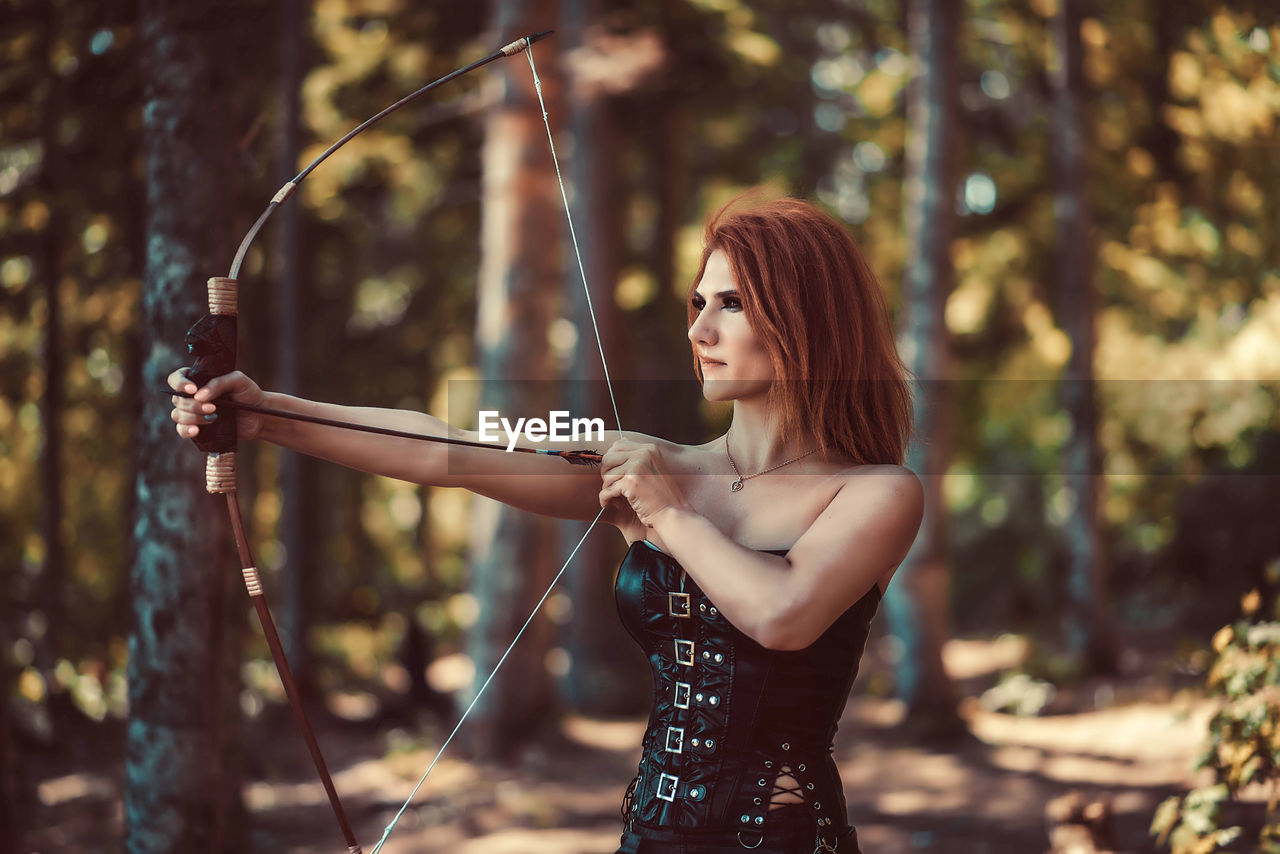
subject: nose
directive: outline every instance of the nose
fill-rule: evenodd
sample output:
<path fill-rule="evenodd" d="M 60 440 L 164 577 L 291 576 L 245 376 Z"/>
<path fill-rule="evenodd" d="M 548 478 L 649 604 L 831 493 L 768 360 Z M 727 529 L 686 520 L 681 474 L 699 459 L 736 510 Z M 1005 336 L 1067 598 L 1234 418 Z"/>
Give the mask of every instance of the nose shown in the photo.
<path fill-rule="evenodd" d="M 713 325 L 708 318 L 708 313 L 705 306 L 698 314 L 689 328 L 687 334 L 690 341 L 696 344 L 713 344 L 717 338 Z"/>

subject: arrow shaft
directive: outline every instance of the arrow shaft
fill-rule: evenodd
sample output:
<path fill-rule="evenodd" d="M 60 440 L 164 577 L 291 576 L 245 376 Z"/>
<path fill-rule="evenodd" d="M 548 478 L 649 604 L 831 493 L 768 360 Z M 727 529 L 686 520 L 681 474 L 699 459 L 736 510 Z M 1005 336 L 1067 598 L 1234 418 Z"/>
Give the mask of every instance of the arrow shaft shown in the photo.
<path fill-rule="evenodd" d="M 323 426 L 406 439 L 466 447 L 507 452 L 507 448 L 490 443 L 424 434 L 309 415 L 244 403 L 228 399 L 220 399 L 216 405 L 252 413 Z M 600 463 L 603 455 L 593 450 L 561 450 L 518 447 L 510 448 L 511 452 L 560 457 L 571 463 L 595 465 Z M 193 395 L 164 388 L 163 393 L 189 398 Z"/>

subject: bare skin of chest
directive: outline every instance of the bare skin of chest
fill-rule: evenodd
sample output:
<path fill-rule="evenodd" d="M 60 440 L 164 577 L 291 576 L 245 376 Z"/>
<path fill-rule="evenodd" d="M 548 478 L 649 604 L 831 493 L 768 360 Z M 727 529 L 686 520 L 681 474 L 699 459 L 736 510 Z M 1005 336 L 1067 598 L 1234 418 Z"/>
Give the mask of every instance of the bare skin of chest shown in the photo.
<path fill-rule="evenodd" d="M 759 550 L 787 550 L 794 544 L 832 499 L 840 485 L 836 478 L 825 474 L 768 475 L 766 480 L 747 480 L 739 491 L 730 491 L 734 476 L 693 471 L 679 474 L 679 485 L 690 504 L 727 536 L 748 548 Z M 649 541 L 663 547 L 650 532 Z"/>

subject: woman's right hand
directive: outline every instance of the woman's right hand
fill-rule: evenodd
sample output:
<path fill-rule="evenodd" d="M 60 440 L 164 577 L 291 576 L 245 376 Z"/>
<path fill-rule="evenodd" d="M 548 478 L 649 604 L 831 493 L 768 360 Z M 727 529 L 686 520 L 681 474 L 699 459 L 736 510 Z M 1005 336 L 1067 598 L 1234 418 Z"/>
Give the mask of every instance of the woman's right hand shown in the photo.
<path fill-rule="evenodd" d="M 170 388 L 194 397 L 174 395 L 171 416 L 181 437 L 191 439 L 199 434 L 200 426 L 211 423 L 221 417 L 237 417 L 238 438 L 249 440 L 257 438 L 261 430 L 263 418 L 259 415 L 226 407 L 220 412 L 215 402 L 217 398 L 225 396 L 234 401 L 259 406 L 264 405 L 266 394 L 253 380 L 239 370 L 210 380 L 204 387 L 199 387 L 186 375 L 190 368 L 181 368 L 170 374 L 166 380 Z"/>

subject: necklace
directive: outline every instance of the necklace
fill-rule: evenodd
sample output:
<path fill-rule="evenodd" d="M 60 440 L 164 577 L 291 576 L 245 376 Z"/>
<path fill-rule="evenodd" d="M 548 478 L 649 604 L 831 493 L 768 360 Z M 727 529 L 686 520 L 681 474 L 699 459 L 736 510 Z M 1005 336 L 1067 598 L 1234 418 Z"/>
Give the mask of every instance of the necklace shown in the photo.
<path fill-rule="evenodd" d="M 726 454 L 736 476 L 730 487 L 731 492 L 742 491 L 745 481 L 763 475 L 799 461 L 815 453 L 819 448 L 814 448 L 801 455 L 756 473 L 744 476 L 739 471 L 729 449 L 728 439 L 726 435 Z"/>

